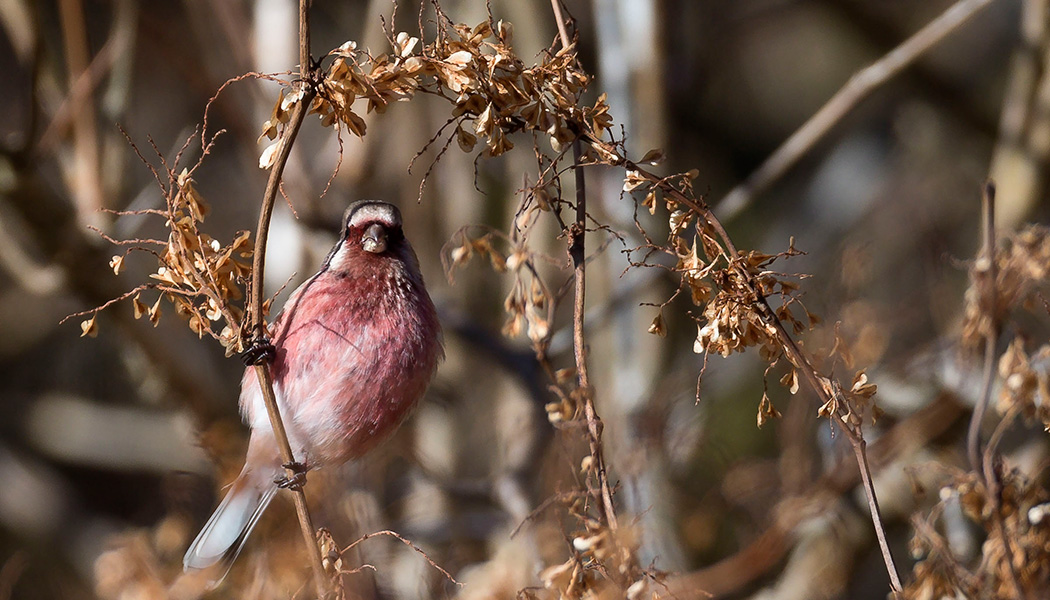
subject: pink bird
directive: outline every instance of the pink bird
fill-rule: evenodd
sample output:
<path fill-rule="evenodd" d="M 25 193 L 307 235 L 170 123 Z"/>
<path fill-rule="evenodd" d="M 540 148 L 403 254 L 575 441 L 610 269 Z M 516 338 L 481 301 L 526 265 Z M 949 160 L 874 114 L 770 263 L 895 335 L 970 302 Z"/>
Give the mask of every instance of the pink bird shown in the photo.
<path fill-rule="evenodd" d="M 434 306 L 426 291 L 415 253 L 403 233 L 400 211 L 390 203 L 361 200 L 351 205 L 344 216 L 342 235 L 317 273 L 294 291 L 270 330 L 274 389 L 293 452 L 303 469 L 339 464 L 360 457 L 393 432 L 408 415 L 424 393 L 442 355 L 440 328 Z M 281 484 L 285 473 L 254 369 L 249 366 L 241 382 L 240 409 L 251 430 L 245 466 L 228 493 L 184 555 L 186 571 L 223 565 L 222 579 Z"/>

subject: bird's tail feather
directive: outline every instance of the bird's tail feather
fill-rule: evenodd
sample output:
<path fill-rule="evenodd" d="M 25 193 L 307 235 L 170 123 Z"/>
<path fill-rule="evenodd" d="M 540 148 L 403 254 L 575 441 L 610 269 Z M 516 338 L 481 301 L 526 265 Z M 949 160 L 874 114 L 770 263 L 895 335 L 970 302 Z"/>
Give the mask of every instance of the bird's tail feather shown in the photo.
<path fill-rule="evenodd" d="M 226 576 L 252 530 L 273 498 L 278 488 L 265 474 L 251 470 L 246 466 L 225 497 L 186 552 L 183 563 L 185 571 L 215 568 L 216 574 L 211 585 L 217 585 Z"/>

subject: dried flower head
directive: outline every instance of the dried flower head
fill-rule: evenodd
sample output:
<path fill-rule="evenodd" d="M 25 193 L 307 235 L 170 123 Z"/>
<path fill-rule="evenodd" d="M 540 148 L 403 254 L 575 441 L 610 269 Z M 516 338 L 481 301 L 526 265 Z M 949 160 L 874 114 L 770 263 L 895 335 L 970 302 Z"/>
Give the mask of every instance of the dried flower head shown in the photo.
<path fill-rule="evenodd" d="M 116 275 L 123 271 L 127 256 L 134 252 L 150 254 L 157 260 L 157 266 L 149 276 L 154 282 L 143 284 L 97 308 L 70 316 L 91 315 L 82 325 L 83 335 L 97 335 L 97 312 L 121 300 L 130 299 L 135 320 L 145 317 L 155 326 L 162 316 L 161 299 L 167 299 L 177 314 L 185 318 L 190 329 L 199 336 L 208 335 L 221 342 L 228 355 L 243 350 L 244 288 L 250 276 L 250 265 L 246 260 L 252 256 L 253 246 L 248 231 L 238 232 L 232 241 L 224 244 L 202 231 L 201 227 L 210 209 L 194 185 L 191 169 L 184 169 L 177 173 L 165 163 L 167 182 L 156 176 L 165 198 L 165 209 L 117 212 L 118 215 L 135 214 L 162 217 L 169 233 L 167 239 L 116 240 L 98 232 L 107 240 L 127 250 L 111 259 L 110 265 Z M 154 302 L 148 306 L 141 298 L 145 291 L 159 292 Z M 211 148 L 207 145 L 204 154 Z"/>

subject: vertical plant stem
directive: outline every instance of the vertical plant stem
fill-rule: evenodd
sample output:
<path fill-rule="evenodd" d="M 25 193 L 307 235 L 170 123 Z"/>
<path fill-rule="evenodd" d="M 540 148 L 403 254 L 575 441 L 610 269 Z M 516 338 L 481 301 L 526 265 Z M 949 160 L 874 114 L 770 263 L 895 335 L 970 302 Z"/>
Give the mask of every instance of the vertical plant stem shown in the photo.
<path fill-rule="evenodd" d="M 256 249 L 253 258 L 251 313 L 253 333 L 256 339 L 265 338 L 266 328 L 262 310 L 266 244 L 273 208 L 290 151 L 316 91 L 311 83 L 308 14 L 309 0 L 299 0 L 299 13 L 300 86 L 303 96 L 295 105 L 280 140 L 276 158 L 270 172 L 261 207 L 256 239 Z M 304 541 L 310 560 L 316 592 L 319 598 L 325 598 L 329 590 L 329 583 L 324 571 L 321 554 L 302 486 L 290 487 Z M 273 389 L 272 376 L 268 362 L 263 361 L 255 366 L 268 415 L 283 462 L 288 465 L 297 462 L 290 444 Z M 289 478 L 297 475 L 294 469 L 288 468 Z"/>
<path fill-rule="evenodd" d="M 312 66 L 311 62 L 310 41 L 309 10 L 312 0 L 299 0 L 299 7 L 298 18 L 299 26 L 299 67 L 301 79 L 305 82 L 310 74 Z"/>
<path fill-rule="evenodd" d="M 838 408 L 836 414 L 853 449 L 858 465 L 862 484 L 876 536 L 889 578 L 893 594 L 898 597 L 903 588 L 888 542 L 875 488 L 872 481 L 871 472 L 860 422 L 850 409 L 848 401 L 844 396 L 838 383 L 830 381 L 818 373 L 812 364 L 755 287 L 751 285 L 752 291 L 761 300 L 757 303 L 760 308 L 760 314 L 767 324 L 773 327 L 775 336 L 791 363 L 797 367 L 823 404 L 835 398 Z M 740 274 L 748 280 L 747 272 L 741 269 Z M 716 229 L 724 232 L 720 225 Z"/>
<path fill-rule="evenodd" d="M 903 587 L 889 547 L 878 501 L 873 482 L 866 450 L 866 442 L 863 437 L 850 435 L 849 439 L 857 461 L 862 484 L 868 504 L 870 513 L 877 539 L 890 580 L 891 589 L 895 597 L 900 597 Z"/>
<path fill-rule="evenodd" d="M 102 183 L 100 177 L 98 139 L 95 114 L 95 106 L 90 87 L 86 89 L 77 84 L 89 69 L 90 53 L 86 29 L 86 20 L 82 0 L 60 0 L 59 9 L 68 76 L 68 89 L 74 146 L 74 158 L 70 172 L 72 181 L 70 185 L 76 205 L 78 220 L 84 223 L 96 222 L 103 203 Z"/>
<path fill-rule="evenodd" d="M 982 460 L 980 454 L 980 429 L 990 399 L 992 386 L 994 379 L 996 344 L 998 338 L 999 326 L 996 314 L 996 290 L 997 268 L 995 258 L 995 225 L 994 221 L 995 189 L 994 184 L 990 181 L 985 184 L 982 199 L 982 247 L 975 269 L 975 282 L 980 300 L 980 309 L 988 318 L 988 329 L 985 333 L 984 357 L 982 391 L 970 420 L 967 439 L 967 447 L 969 460 L 974 471 L 983 478 Z"/>
<path fill-rule="evenodd" d="M 573 141 L 573 153 L 575 184 L 575 221 L 569 228 L 569 252 L 574 268 L 574 297 L 573 342 L 578 385 L 581 391 L 588 434 L 589 451 L 594 464 L 600 498 L 600 512 L 610 530 L 614 531 L 619 528 L 604 460 L 602 445 L 603 424 L 595 408 L 593 389 L 590 384 L 587 366 L 587 353 L 584 329 L 586 287 L 586 188 L 584 171 L 581 162 L 582 151 L 580 138 Z M 571 44 L 559 0 L 551 0 L 563 47 L 568 48 Z"/>
<path fill-rule="evenodd" d="M 315 588 L 318 598 L 325 598 L 329 588 L 328 579 L 324 572 L 323 564 L 311 516 L 309 512 L 304 491 L 301 486 L 287 488 L 291 491 L 297 515 L 313 574 Z M 271 425 L 284 463 L 296 463 L 278 407 L 274 391 L 269 365 L 264 362 L 255 366 Z M 295 471 L 289 468 L 289 477 L 295 476 Z"/>
<path fill-rule="evenodd" d="M 609 528 L 614 531 L 618 528 L 618 524 L 604 460 L 602 441 L 603 424 L 595 408 L 593 389 L 589 381 L 587 366 L 587 353 L 584 328 L 586 286 L 586 258 L 585 243 L 586 221 L 586 192 L 583 168 L 580 164 L 580 143 L 578 139 L 574 143 L 574 153 L 576 192 L 576 220 L 571 227 L 569 252 L 574 264 L 574 312 L 573 325 L 574 355 L 577 371 L 578 383 L 583 394 L 584 410 L 588 432 L 589 451 L 594 461 L 601 503 L 601 511 Z"/>
<path fill-rule="evenodd" d="M 996 450 L 1001 432 L 1005 430 L 1005 417 L 982 454 L 980 448 L 980 429 L 991 398 L 993 385 L 995 380 L 996 348 L 1001 326 L 998 316 L 995 216 L 995 186 L 991 180 L 985 184 L 982 196 L 982 247 L 974 269 L 974 283 L 979 295 L 979 310 L 987 316 L 988 324 L 985 332 L 982 391 L 971 417 L 967 439 L 967 451 L 972 468 L 984 484 L 987 500 L 991 507 L 991 519 L 997 534 L 1004 545 L 1004 557 L 1009 577 L 1017 598 L 1026 598 L 1013 562 L 1013 545 L 1006 531 L 1001 512 L 1001 499 L 1002 487 L 999 474 L 996 469 Z"/>
<path fill-rule="evenodd" d="M 552 8 L 554 12 L 559 33 L 559 34 L 563 47 L 568 48 L 570 44 L 570 39 L 568 33 L 564 16 L 561 8 L 561 4 L 560 0 L 551 0 Z"/>
<path fill-rule="evenodd" d="M 306 89 L 304 98 L 295 105 L 280 139 L 276 158 L 270 173 L 261 207 L 256 238 L 256 251 L 253 256 L 253 272 L 250 309 L 253 333 L 257 337 L 265 337 L 266 327 L 262 312 L 263 298 L 263 272 L 265 268 L 265 254 L 268 237 L 268 231 L 276 198 L 287 161 L 295 138 L 305 117 L 309 103 L 315 94 L 314 90 Z"/>
<path fill-rule="evenodd" d="M 984 452 L 982 469 L 978 470 L 980 477 L 984 480 L 987 500 L 991 507 L 990 516 L 996 534 L 1002 542 L 1004 548 L 1002 560 L 1005 562 L 1010 582 L 1014 590 L 1014 598 L 1025 599 L 1029 597 L 1022 586 L 1013 560 L 1014 556 L 1014 544 L 1007 532 L 1002 513 L 1002 486 L 999 473 L 996 467 L 996 449 L 1001 435 L 1006 429 L 1006 417 L 993 436 Z M 1012 420 L 1013 416 L 1008 416 L 1008 420 Z"/>

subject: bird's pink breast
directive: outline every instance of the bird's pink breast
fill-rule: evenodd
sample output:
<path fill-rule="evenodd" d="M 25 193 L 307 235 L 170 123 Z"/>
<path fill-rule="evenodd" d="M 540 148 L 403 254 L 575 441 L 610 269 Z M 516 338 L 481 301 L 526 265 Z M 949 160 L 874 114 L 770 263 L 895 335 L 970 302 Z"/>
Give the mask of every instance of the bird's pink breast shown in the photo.
<path fill-rule="evenodd" d="M 304 285 L 289 301 L 274 328 L 274 344 L 277 350 L 273 367 L 275 389 L 281 402 L 291 438 L 304 447 L 309 462 L 341 462 L 361 455 L 390 434 L 404 419 L 427 388 L 441 353 L 439 327 L 434 309 L 420 282 L 402 270 L 394 269 L 356 276 L 327 272 Z M 249 368 L 242 390 L 242 406 L 253 427 L 259 423 L 258 402 L 247 393 L 255 375 Z"/>

